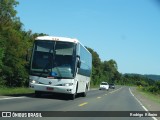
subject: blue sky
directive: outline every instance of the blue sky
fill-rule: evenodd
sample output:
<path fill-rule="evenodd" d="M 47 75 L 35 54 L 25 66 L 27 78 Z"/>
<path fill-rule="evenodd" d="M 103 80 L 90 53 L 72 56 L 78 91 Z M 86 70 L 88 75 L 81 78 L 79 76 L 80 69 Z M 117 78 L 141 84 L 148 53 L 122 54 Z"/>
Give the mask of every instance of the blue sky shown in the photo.
<path fill-rule="evenodd" d="M 160 6 L 156 0 L 18 0 L 19 4 L 16 8 L 17 12 L 18 12 L 17 16 L 20 17 L 21 22 L 24 24 L 24 30 L 32 30 L 33 33 L 45 33 L 54 36 L 61 36 L 65 37 L 76 38 L 80 40 L 82 44 L 95 50 L 99 55 L 102 61 L 107 60 L 114 59 L 118 65 L 118 69 L 120 73 L 128 73 L 151 74 L 156 74 L 160 75 Z"/>

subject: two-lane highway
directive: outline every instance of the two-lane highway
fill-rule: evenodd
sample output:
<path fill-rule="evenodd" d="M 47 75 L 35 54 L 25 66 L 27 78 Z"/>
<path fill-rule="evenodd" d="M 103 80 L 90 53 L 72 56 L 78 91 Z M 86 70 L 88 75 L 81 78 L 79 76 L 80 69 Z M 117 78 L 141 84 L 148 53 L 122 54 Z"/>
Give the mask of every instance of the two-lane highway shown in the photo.
<path fill-rule="evenodd" d="M 88 92 L 87 97 L 78 97 L 74 100 L 68 100 L 65 95 L 59 95 L 55 96 L 51 95 L 45 95 L 40 98 L 35 98 L 32 94 L 31 96 L 11 97 L 0 97 L 0 111 L 90 111 L 90 116 L 83 118 L 84 119 L 92 119 L 90 120 L 96 119 L 94 120 L 101 119 L 109 119 L 113 120 L 116 119 L 127 120 L 138 119 L 149 120 L 153 120 L 153 118 L 149 117 L 141 117 L 143 118 L 137 117 L 119 117 L 121 118 L 116 117 L 116 112 L 115 113 L 113 112 L 113 113 L 115 117 L 95 117 L 96 115 L 94 114 L 98 114 L 101 112 L 93 112 L 96 111 L 109 111 L 109 112 L 113 111 L 144 111 L 144 109 L 134 97 L 131 93 L 129 87 L 125 87 L 117 86 L 116 89 L 110 89 L 109 91 L 101 90 L 92 90 Z M 75 117 L 65 117 L 61 116 L 63 117 L 50 117 L 44 119 L 56 119 L 63 120 L 75 119 Z M 77 119 L 83 119 L 80 117 L 84 117 L 85 116 L 81 116 L 76 118 Z M 45 118 L 41 118 L 42 120 L 43 119 Z M 40 118 L 36 118 L 39 119 L 40 119 Z"/>

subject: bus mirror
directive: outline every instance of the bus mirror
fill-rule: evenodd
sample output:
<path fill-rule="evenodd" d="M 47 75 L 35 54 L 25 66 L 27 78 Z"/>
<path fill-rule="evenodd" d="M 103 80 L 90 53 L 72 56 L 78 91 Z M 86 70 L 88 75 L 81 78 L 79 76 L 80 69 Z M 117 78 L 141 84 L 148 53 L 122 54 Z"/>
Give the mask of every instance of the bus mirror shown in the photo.
<path fill-rule="evenodd" d="M 81 65 L 81 61 L 79 60 L 78 60 L 77 66 L 79 69 Z"/>
<path fill-rule="evenodd" d="M 78 60 L 77 65 L 78 68 L 80 68 L 81 64 L 80 57 L 81 56 L 77 55 Z"/>
<path fill-rule="evenodd" d="M 75 56 L 80 59 L 80 56 L 79 55 Z"/>

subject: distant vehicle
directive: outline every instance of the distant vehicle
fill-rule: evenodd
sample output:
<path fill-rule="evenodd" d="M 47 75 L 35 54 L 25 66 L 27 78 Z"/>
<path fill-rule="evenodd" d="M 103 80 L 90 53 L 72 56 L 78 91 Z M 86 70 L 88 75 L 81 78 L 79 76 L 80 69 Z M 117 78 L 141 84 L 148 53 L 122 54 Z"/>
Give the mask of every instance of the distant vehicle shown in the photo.
<path fill-rule="evenodd" d="M 115 86 L 112 82 L 110 85 L 109 83 L 109 88 L 114 89 L 115 89 Z"/>
<path fill-rule="evenodd" d="M 36 97 L 40 97 L 42 93 L 48 92 L 53 93 L 63 93 L 68 94 L 69 97 L 70 95 L 70 99 L 75 99 L 76 94 L 80 93 L 85 97 L 90 88 L 90 82 L 92 67 L 92 56 L 90 52 L 76 39 L 67 38 L 63 37 L 41 36 L 42 37 L 37 37 L 34 42 L 31 60 L 30 61 L 30 72 L 29 77 L 30 81 L 29 86 L 30 88 L 35 90 L 35 95 Z"/>
<path fill-rule="evenodd" d="M 109 84 L 106 82 L 102 82 L 100 85 L 100 86 L 99 90 L 106 89 L 104 90 L 109 90 Z"/>

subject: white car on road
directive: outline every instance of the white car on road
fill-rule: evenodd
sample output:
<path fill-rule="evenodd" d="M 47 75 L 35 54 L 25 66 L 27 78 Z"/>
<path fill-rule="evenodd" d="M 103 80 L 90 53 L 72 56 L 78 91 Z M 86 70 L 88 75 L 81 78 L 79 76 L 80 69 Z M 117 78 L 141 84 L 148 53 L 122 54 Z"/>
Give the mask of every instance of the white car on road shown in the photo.
<path fill-rule="evenodd" d="M 106 89 L 104 90 L 109 90 L 109 84 L 106 82 L 102 82 L 100 85 L 100 86 L 99 90 Z"/>

